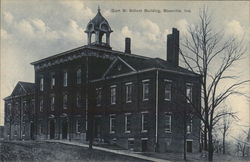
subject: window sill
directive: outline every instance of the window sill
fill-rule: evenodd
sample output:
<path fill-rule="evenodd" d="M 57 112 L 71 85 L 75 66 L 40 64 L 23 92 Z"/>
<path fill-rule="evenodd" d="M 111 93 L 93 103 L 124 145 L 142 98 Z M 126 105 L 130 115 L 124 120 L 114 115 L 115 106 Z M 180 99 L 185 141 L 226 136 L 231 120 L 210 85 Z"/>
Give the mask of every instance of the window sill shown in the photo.
<path fill-rule="evenodd" d="M 143 99 L 143 101 L 149 101 L 149 99 Z"/>
<path fill-rule="evenodd" d="M 147 131 L 149 130 L 143 130 L 140 132 L 145 133 L 149 132 Z"/>
<path fill-rule="evenodd" d="M 165 133 L 173 133 L 170 131 L 165 131 Z"/>
<path fill-rule="evenodd" d="M 109 133 L 111 134 L 115 134 L 115 132 L 113 131 L 111 132 Z"/>
<path fill-rule="evenodd" d="M 132 101 L 126 101 L 127 105 L 129 103 L 132 103 Z"/>
<path fill-rule="evenodd" d="M 166 101 L 170 102 L 172 100 L 170 99 L 164 99 L 164 101 Z"/>
<path fill-rule="evenodd" d="M 130 131 L 125 131 L 125 133 L 129 134 L 130 133 L 132 132 Z"/>

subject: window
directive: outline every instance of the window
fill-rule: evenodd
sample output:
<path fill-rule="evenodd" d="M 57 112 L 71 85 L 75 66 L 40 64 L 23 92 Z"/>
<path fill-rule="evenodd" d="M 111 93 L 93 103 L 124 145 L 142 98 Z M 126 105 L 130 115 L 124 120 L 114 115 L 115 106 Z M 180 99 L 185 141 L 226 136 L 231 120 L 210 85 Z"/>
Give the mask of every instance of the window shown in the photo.
<path fill-rule="evenodd" d="M 131 129 L 131 115 L 132 114 L 128 113 L 126 114 L 125 115 L 125 133 L 130 133 Z"/>
<path fill-rule="evenodd" d="M 44 78 L 42 76 L 40 79 L 40 91 L 43 91 L 44 89 Z"/>
<path fill-rule="evenodd" d="M 191 103 L 192 101 L 192 84 L 188 83 L 186 85 L 186 99 L 187 103 Z"/>
<path fill-rule="evenodd" d="M 142 81 L 143 83 L 143 101 L 149 100 L 149 80 L 144 80 Z"/>
<path fill-rule="evenodd" d="M 76 73 L 77 77 L 76 80 L 77 78 L 77 84 L 81 84 L 82 80 L 81 75 L 81 69 L 79 68 Z"/>
<path fill-rule="evenodd" d="M 66 109 L 67 109 L 68 101 L 68 96 L 69 95 L 65 94 L 63 96 L 63 108 Z"/>
<path fill-rule="evenodd" d="M 51 84 L 51 88 L 52 90 L 55 86 L 55 73 L 52 73 L 51 76 L 51 83 L 50 86 Z"/>
<path fill-rule="evenodd" d="M 11 103 L 8 103 L 7 106 L 8 111 L 11 111 Z"/>
<path fill-rule="evenodd" d="M 51 111 L 54 111 L 55 100 L 55 96 L 53 95 L 51 95 L 50 100 L 50 105 Z"/>
<path fill-rule="evenodd" d="M 142 132 L 147 132 L 148 130 L 148 113 L 146 112 L 142 112 Z"/>
<path fill-rule="evenodd" d="M 134 150 L 134 138 L 129 138 L 128 141 L 128 149 L 132 151 Z"/>
<path fill-rule="evenodd" d="M 186 128 L 187 133 L 191 133 L 192 131 L 192 119 L 190 119 L 187 123 L 187 130 Z"/>
<path fill-rule="evenodd" d="M 132 83 L 130 82 L 131 83 L 127 83 L 125 84 L 126 88 L 126 103 L 128 103 L 132 102 Z"/>
<path fill-rule="evenodd" d="M 111 89 L 111 104 L 116 104 L 116 85 L 114 85 L 110 87 Z"/>
<path fill-rule="evenodd" d="M 81 99 L 81 94 L 79 93 L 77 93 L 76 98 L 76 107 L 78 108 L 82 106 Z"/>
<path fill-rule="evenodd" d="M 100 106 L 101 105 L 102 93 L 102 88 L 96 88 L 96 106 Z M 112 102 L 111 101 L 111 103 L 112 103 Z"/>
<path fill-rule="evenodd" d="M 68 86 L 68 72 L 66 70 L 63 74 L 63 86 L 66 87 Z"/>
<path fill-rule="evenodd" d="M 43 99 L 41 97 L 39 104 L 40 113 L 41 112 L 43 112 Z"/>
<path fill-rule="evenodd" d="M 80 127 L 81 125 L 80 120 L 76 120 L 76 133 L 80 133 Z"/>
<path fill-rule="evenodd" d="M 165 113 L 165 119 L 164 128 L 165 132 L 171 132 L 171 114 L 167 113 Z"/>
<path fill-rule="evenodd" d="M 115 115 L 113 114 L 111 115 L 110 116 L 110 133 L 115 133 Z"/>
<path fill-rule="evenodd" d="M 172 82 L 169 80 L 165 80 L 165 98 L 163 98 L 167 101 L 171 101 L 171 92 Z"/>

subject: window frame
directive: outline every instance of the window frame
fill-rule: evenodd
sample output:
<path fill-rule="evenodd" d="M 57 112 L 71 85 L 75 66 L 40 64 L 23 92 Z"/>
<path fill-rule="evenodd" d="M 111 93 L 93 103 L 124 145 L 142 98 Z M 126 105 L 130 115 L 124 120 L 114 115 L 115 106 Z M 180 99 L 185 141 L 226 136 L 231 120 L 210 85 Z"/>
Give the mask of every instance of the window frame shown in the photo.
<path fill-rule="evenodd" d="M 44 91 L 44 77 L 42 75 L 40 78 L 40 84 L 39 82 L 40 87 L 39 85 L 40 89 L 39 87 L 40 91 Z"/>
<path fill-rule="evenodd" d="M 149 113 L 148 111 L 144 111 L 146 112 L 141 112 L 141 132 L 144 133 L 148 132 L 148 128 L 146 130 L 145 127 L 146 126 L 148 127 L 148 121 L 145 120 L 145 116 L 150 114 Z M 146 125 L 144 125 L 145 124 L 146 122 Z"/>
<path fill-rule="evenodd" d="M 68 71 L 63 71 L 63 87 L 67 87 L 68 85 Z"/>
<path fill-rule="evenodd" d="M 125 113 L 125 120 L 124 118 L 125 122 L 125 133 L 131 133 L 131 113 Z M 129 131 L 128 128 L 128 116 L 130 118 L 129 121 L 130 125 L 129 123 Z"/>
<path fill-rule="evenodd" d="M 68 95 L 69 94 L 65 93 L 63 95 L 63 108 L 64 110 L 68 109 Z M 66 100 L 66 101 L 65 102 L 65 100 Z"/>
<path fill-rule="evenodd" d="M 191 83 L 186 83 L 186 103 L 190 104 L 191 103 L 193 102 L 193 84 Z M 188 93 L 188 88 L 190 88 L 190 90 Z M 189 92 L 189 96 L 188 94 Z"/>
<path fill-rule="evenodd" d="M 55 79 L 56 80 L 54 71 L 52 74 L 51 72 L 50 81 L 50 88 L 53 89 L 55 88 L 55 81 L 56 83 Z"/>
<path fill-rule="evenodd" d="M 116 115 L 114 114 L 110 114 L 109 127 L 109 132 L 110 134 L 114 134 L 115 132 L 115 123 Z"/>
<path fill-rule="evenodd" d="M 167 133 L 172 133 L 172 113 L 168 112 L 167 111 L 164 115 L 164 120 L 165 118 L 164 123 L 164 132 Z M 167 128 L 167 123 L 168 121 L 169 128 Z M 169 117 L 168 119 L 167 121 L 167 117 Z"/>
<path fill-rule="evenodd" d="M 116 99 L 117 91 L 117 85 L 113 85 L 111 86 L 110 87 L 110 101 L 111 105 L 115 105 L 116 103 L 116 101 L 117 97 Z M 115 91 L 112 91 L 113 90 Z"/>
<path fill-rule="evenodd" d="M 79 108 L 82 106 L 82 98 L 81 93 L 77 92 L 76 97 L 76 107 Z"/>
<path fill-rule="evenodd" d="M 125 97 L 126 103 L 131 103 L 132 102 L 132 98 L 133 84 L 132 82 L 127 82 L 129 83 L 125 83 L 125 90 L 126 94 Z"/>
<path fill-rule="evenodd" d="M 53 93 L 50 97 L 50 109 L 51 111 L 55 111 L 55 95 Z M 52 101 L 53 101 L 53 102 L 52 103 Z"/>
<path fill-rule="evenodd" d="M 77 68 L 76 73 L 76 84 L 78 85 L 82 83 L 82 70 L 79 66 L 79 68 Z"/>
<path fill-rule="evenodd" d="M 40 98 L 39 103 L 39 111 L 42 112 L 43 112 L 44 102 L 43 98 Z"/>
<path fill-rule="evenodd" d="M 142 80 L 142 100 L 144 101 L 148 101 L 149 99 L 149 95 L 150 93 L 149 91 L 150 87 L 149 89 L 150 83 L 149 85 L 150 80 L 148 79 L 144 80 Z M 147 90 L 146 88 L 147 86 Z"/>
<path fill-rule="evenodd" d="M 101 106 L 102 100 L 102 88 L 100 87 L 98 88 L 96 88 L 96 106 Z"/>
<path fill-rule="evenodd" d="M 172 99 L 172 80 L 164 80 L 165 87 L 164 88 L 164 100 L 167 101 L 171 101 Z M 167 89 L 167 85 L 170 85 L 170 89 Z M 168 95 L 166 94 L 169 94 L 169 98 L 167 98 Z"/>

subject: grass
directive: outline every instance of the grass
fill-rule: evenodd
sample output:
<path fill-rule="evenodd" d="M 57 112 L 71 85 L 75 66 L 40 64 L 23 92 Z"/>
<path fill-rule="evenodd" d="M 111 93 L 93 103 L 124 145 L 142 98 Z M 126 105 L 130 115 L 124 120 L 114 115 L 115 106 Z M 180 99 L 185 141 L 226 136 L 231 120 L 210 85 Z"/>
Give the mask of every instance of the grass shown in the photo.
<path fill-rule="evenodd" d="M 146 160 L 143 160 L 127 156 L 96 150 L 91 150 L 82 147 L 56 143 L 52 143 L 33 141 L 23 142 L 19 141 L 15 142 L 8 142 L 0 141 L 0 161 L 23 161 L 27 162 L 31 161 L 40 162 L 76 162 L 80 161 L 89 162 L 114 162 L 118 161 L 127 162 L 133 161 L 134 162 L 142 162 Z"/>

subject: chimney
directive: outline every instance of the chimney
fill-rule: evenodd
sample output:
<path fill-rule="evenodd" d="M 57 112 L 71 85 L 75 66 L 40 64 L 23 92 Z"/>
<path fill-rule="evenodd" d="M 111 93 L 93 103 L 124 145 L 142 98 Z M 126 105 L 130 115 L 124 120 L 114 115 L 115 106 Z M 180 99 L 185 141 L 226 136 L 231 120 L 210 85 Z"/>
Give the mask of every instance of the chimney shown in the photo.
<path fill-rule="evenodd" d="M 179 64 L 179 31 L 175 28 L 172 29 L 172 34 L 167 35 L 167 61 L 173 65 L 176 66 L 180 65 Z"/>
<path fill-rule="evenodd" d="M 125 39 L 125 53 L 131 54 L 131 39 L 127 37 Z"/>

